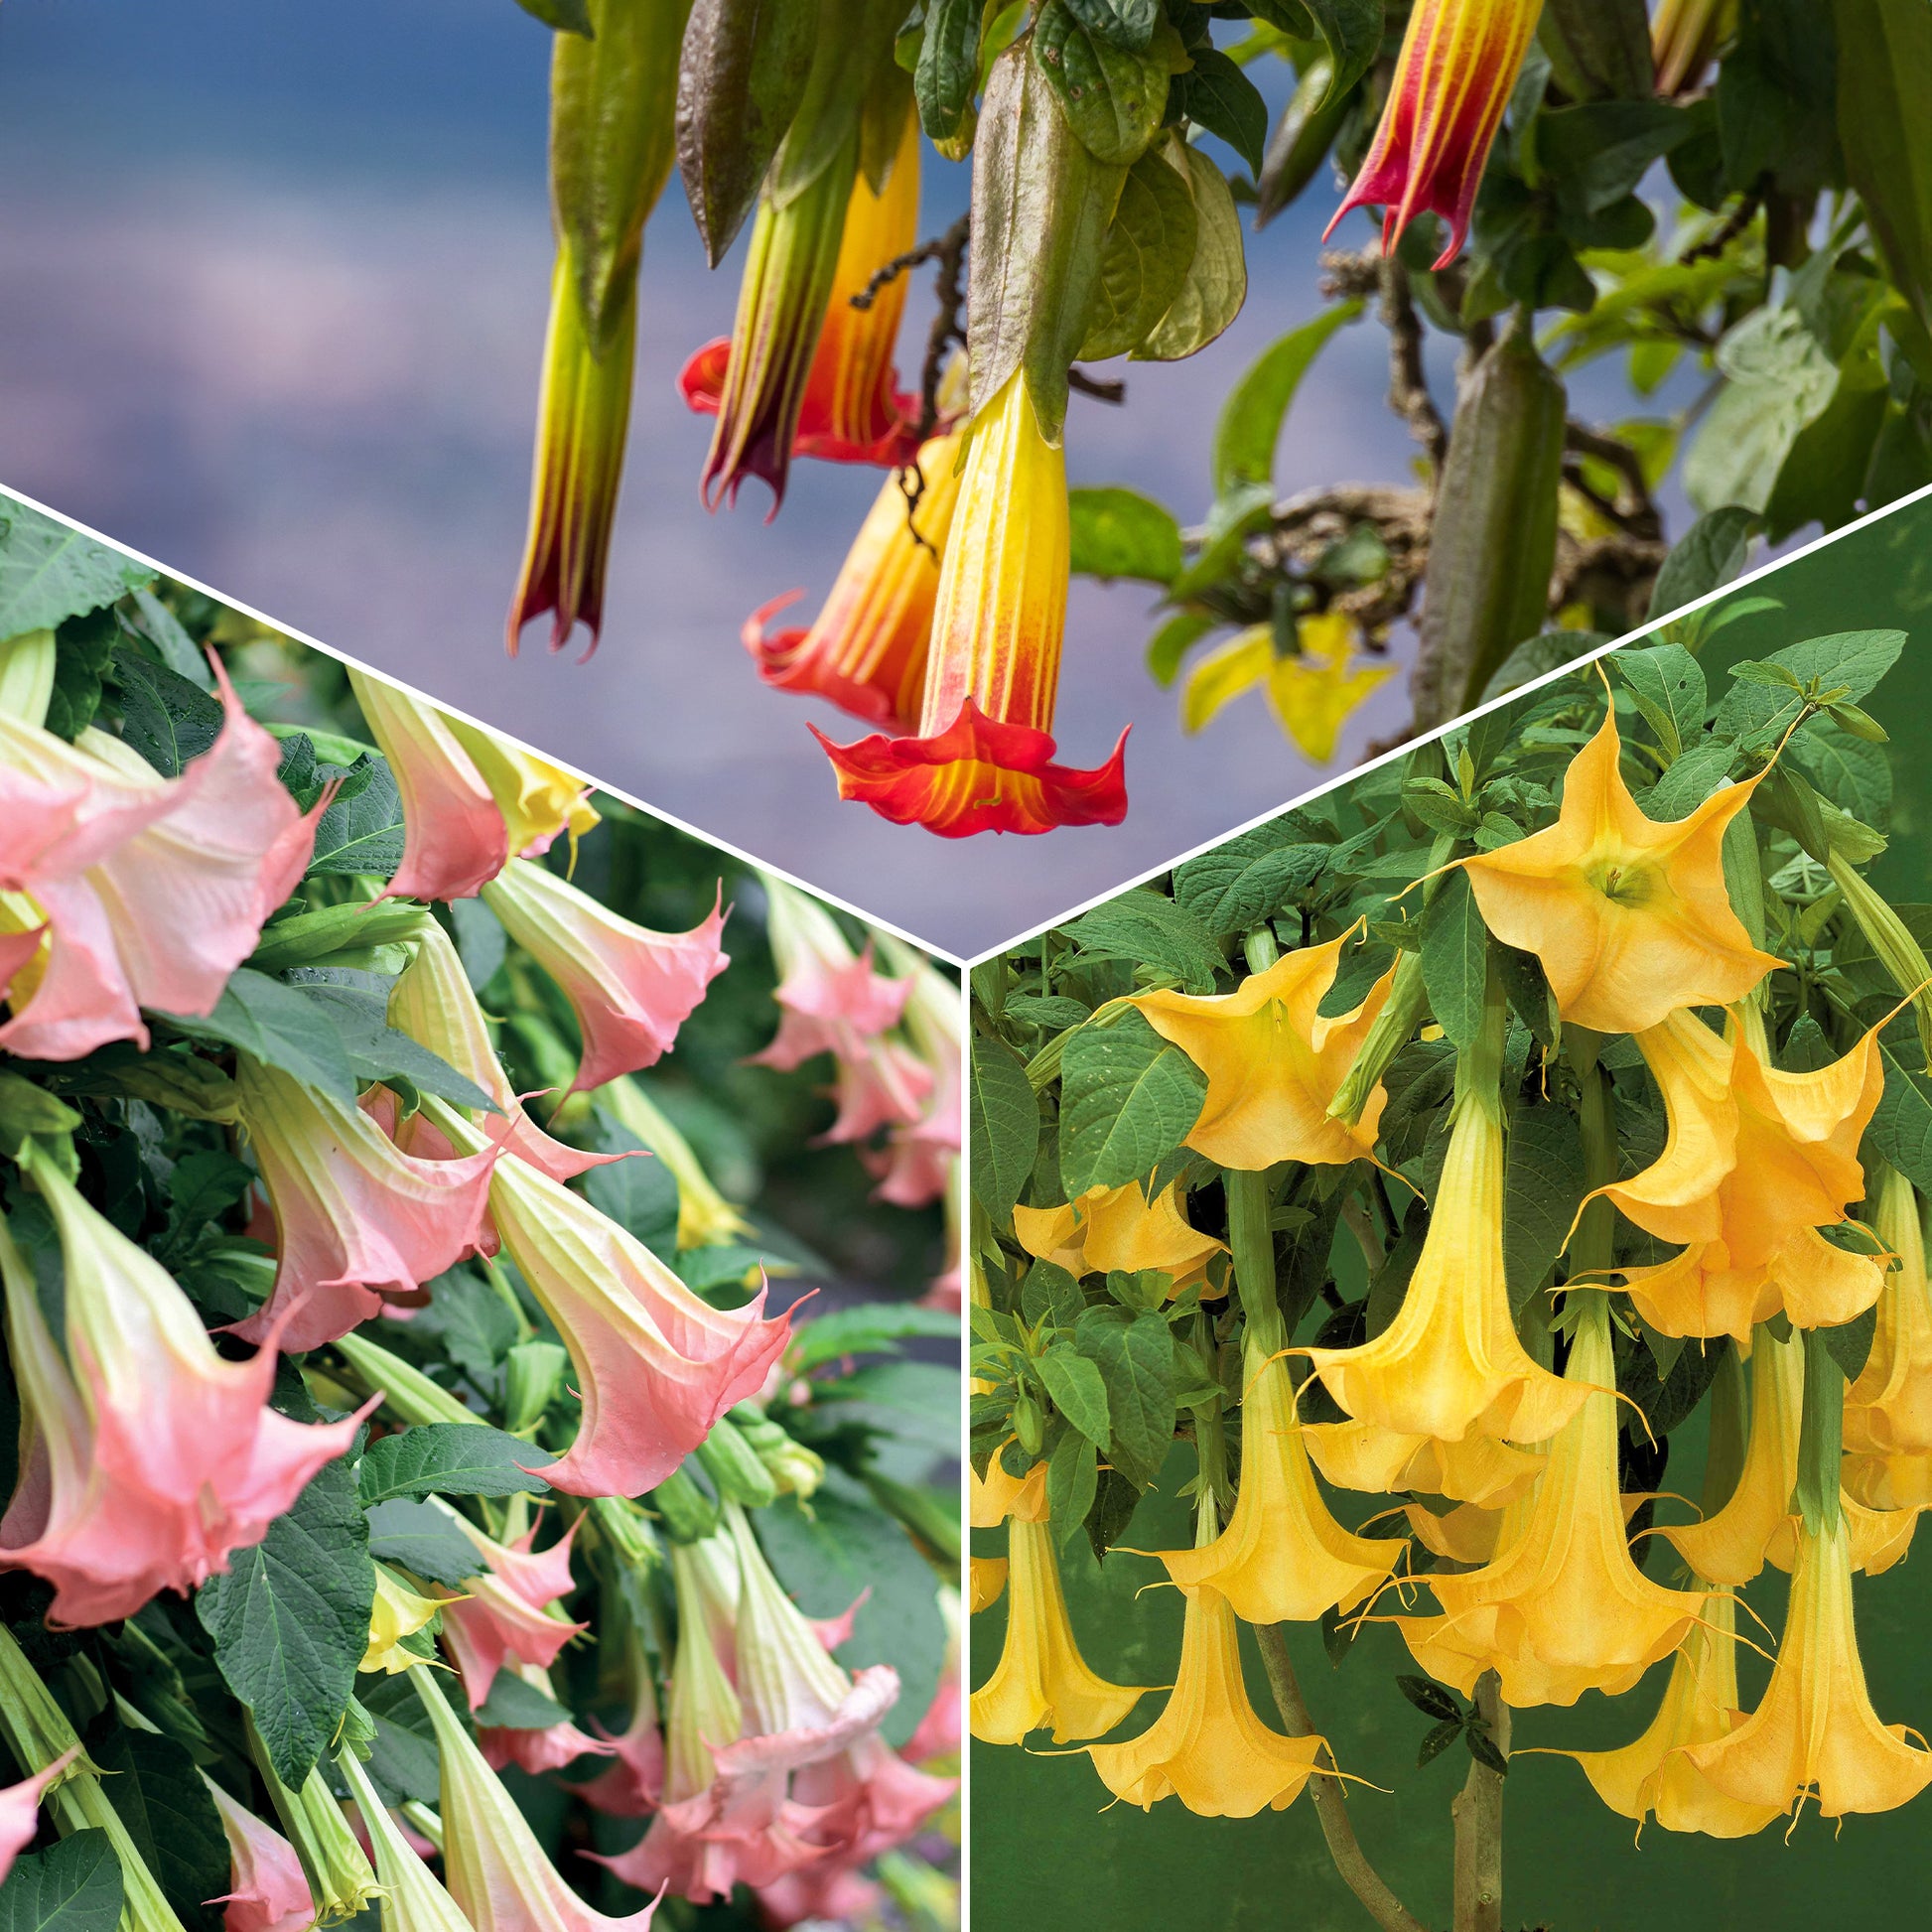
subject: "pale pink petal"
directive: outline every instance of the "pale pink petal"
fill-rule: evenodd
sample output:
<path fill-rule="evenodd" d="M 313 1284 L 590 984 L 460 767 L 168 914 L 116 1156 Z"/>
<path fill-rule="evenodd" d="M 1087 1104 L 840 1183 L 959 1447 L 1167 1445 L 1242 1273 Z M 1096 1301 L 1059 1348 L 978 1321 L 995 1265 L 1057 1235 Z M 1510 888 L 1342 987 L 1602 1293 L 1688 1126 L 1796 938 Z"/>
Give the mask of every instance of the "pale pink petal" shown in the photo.
<path fill-rule="evenodd" d="M 41 1802 L 46 1789 L 79 1754 L 80 1747 L 76 1743 L 42 1770 L 13 1785 L 0 1790 L 0 1880 L 4 1880 L 18 1856 L 37 1836 Z"/>
<path fill-rule="evenodd" d="M 865 1140 L 882 1127 L 912 1123 L 920 1117 L 921 1104 L 933 1088 L 933 1074 L 910 1049 L 895 1041 L 880 1039 L 866 1042 L 858 1053 L 841 1057 L 836 1088 L 838 1112 L 833 1126 L 817 1139 L 820 1144 L 842 1144 Z"/>
<path fill-rule="evenodd" d="M 49 919 L 50 935 L 42 977 L 32 997 L 0 1031 L 0 1046 L 27 1058 L 70 1061 L 109 1041 L 129 1038 L 145 1050 L 150 1036 L 117 951 L 113 929 L 100 899 L 84 879 L 38 881 L 34 892 Z"/>
<path fill-rule="evenodd" d="M 231 1859 L 231 1892 L 207 1903 L 225 1903 L 224 1922 L 228 1932 L 307 1932 L 315 1925 L 317 1909 L 294 1847 L 281 1835 L 241 1805 L 211 1780 L 206 1780 L 227 1837 Z"/>
<path fill-rule="evenodd" d="M 524 1728 L 479 1725 L 476 1736 L 486 1762 L 498 1770 L 514 1765 L 535 1776 L 560 1769 L 585 1755 L 613 1756 L 614 1745 L 589 1735 L 567 1721 L 542 1728 Z"/>
<path fill-rule="evenodd" d="M 622 1732 L 613 1737 L 605 1733 L 616 1760 L 589 1783 L 576 1787 L 579 1795 L 595 1808 L 613 1816 L 637 1817 L 649 1814 L 662 1800 L 665 1771 L 665 1746 L 653 1696 L 647 1679 L 640 1681 L 631 1720 Z"/>

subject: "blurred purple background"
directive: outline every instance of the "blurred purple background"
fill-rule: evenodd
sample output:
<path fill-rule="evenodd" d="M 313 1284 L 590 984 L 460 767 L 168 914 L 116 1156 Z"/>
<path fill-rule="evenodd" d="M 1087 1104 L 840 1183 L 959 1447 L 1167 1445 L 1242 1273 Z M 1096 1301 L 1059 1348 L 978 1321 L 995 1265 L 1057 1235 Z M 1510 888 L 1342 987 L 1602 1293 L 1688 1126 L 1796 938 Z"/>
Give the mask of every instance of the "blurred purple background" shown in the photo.
<path fill-rule="evenodd" d="M 0 28 L 0 482 L 514 733 L 634 794 L 960 954 L 981 951 L 1288 799 L 1320 776 L 1283 739 L 1255 693 L 1189 740 L 1142 666 L 1153 595 L 1145 587 L 1074 585 L 1057 731 L 1063 759 L 1095 763 L 1130 718 L 1128 821 L 1028 839 L 939 840 L 841 803 L 805 721 L 850 738 L 863 729 L 824 706 L 761 688 L 737 638 L 749 609 L 795 586 L 814 610 L 878 486 L 878 473 L 801 464 L 781 518 L 767 526 L 756 484 L 736 512 L 704 513 L 695 486 L 711 424 L 684 411 L 672 381 L 688 350 L 730 327 L 740 254 L 708 275 L 675 180 L 648 230 L 635 412 L 602 649 L 589 666 L 545 655 L 537 631 L 514 662 L 500 638 L 523 532 L 534 401 L 551 252 L 544 180 L 548 32 L 504 0 L 6 0 Z M 1254 353 L 1314 311 L 1318 230 L 1335 199 L 1325 179 L 1251 246 L 1248 308 L 1222 341 L 1184 364 L 1128 364 L 1125 409 L 1075 397 L 1067 437 L 1073 481 L 1142 486 L 1192 521 L 1206 508 L 1207 451 L 1218 400 Z M 1280 460 L 1283 486 L 1407 476 L 1411 444 L 1383 405 L 1387 363 L 1380 331 L 1359 325 L 1332 344 L 1293 411 Z M 1407 714 L 1399 676 L 1350 722 L 1338 765 Z M 964 206 L 966 170 L 927 158 L 927 233 Z M 908 303 L 908 340 L 924 339 L 930 272 Z"/>

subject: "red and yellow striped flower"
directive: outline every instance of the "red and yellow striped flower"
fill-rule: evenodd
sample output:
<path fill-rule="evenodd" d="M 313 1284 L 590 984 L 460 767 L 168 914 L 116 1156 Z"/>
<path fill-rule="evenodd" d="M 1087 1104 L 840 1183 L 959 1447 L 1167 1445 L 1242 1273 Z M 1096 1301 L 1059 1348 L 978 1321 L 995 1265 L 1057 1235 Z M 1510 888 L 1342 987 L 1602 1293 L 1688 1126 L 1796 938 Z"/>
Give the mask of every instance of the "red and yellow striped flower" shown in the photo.
<path fill-rule="evenodd" d="M 1384 207 L 1384 245 L 1391 248 L 1417 212 L 1432 211 L 1448 220 L 1450 238 L 1435 267 L 1451 261 L 1464 240 L 1483 168 L 1538 23 L 1543 0 L 1418 0 L 1406 31 L 1393 86 L 1369 152 L 1328 231 L 1358 205 Z"/>
<path fill-rule="evenodd" d="M 958 506 L 939 574 L 923 699 L 915 737 L 875 736 L 841 748 L 817 733 L 836 768 L 841 795 L 864 802 L 895 823 L 918 823 L 945 837 L 962 837 L 989 830 L 1035 834 L 1063 825 L 1120 822 L 1127 809 L 1123 773 L 1125 731 L 1105 764 L 1084 771 L 1056 763 L 1051 726 L 1057 691 L 1070 558 L 1070 530 L 1063 452 L 1042 435 L 1022 375 L 1016 372 L 974 421 L 959 486 Z"/>

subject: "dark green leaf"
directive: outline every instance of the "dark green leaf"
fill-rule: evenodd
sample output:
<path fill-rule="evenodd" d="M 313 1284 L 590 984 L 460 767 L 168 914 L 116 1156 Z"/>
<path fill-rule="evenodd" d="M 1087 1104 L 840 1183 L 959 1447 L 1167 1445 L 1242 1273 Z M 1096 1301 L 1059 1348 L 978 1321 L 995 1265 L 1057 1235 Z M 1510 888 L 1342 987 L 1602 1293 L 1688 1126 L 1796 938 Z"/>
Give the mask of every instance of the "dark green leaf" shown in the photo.
<path fill-rule="evenodd" d="M 1110 1460 L 1140 1490 L 1154 1482 L 1172 1443 L 1174 1415 L 1172 1336 L 1164 1315 L 1148 1311 L 1128 1321 L 1111 1309 L 1090 1310 L 1077 1324 L 1075 1345 L 1096 1364 L 1106 1385 L 1112 1430 Z"/>
<path fill-rule="evenodd" d="M 1210 47 L 1193 50 L 1191 69 L 1174 77 L 1173 86 L 1182 112 L 1199 127 L 1226 140 L 1257 177 L 1261 170 L 1268 132 L 1268 106 L 1259 89 L 1236 63 L 1219 50 Z"/>
<path fill-rule="evenodd" d="M 1554 1102 L 1530 1102 L 1510 1110 L 1505 1172 L 1504 1236 L 1506 1275 L 1512 1308 L 1520 1310 L 1544 1281 L 1562 1249 L 1587 1188 L 1587 1174 L 1579 1126 L 1569 1109 Z"/>
<path fill-rule="evenodd" d="M 1856 1382 L 1864 1369 L 1875 1335 L 1877 1310 L 1874 1305 L 1849 1322 L 1820 1330 L 1824 1343 L 1848 1381 Z"/>
<path fill-rule="evenodd" d="M 1072 1427 L 1064 1427 L 1048 1457 L 1046 1483 L 1049 1521 L 1053 1525 L 1055 1541 L 1063 1546 L 1085 1521 L 1096 1495 L 1098 1478 L 1098 1455 L 1095 1443 Z M 1091 1363 L 1084 1364 L 1093 1373 Z"/>
<path fill-rule="evenodd" d="M 91 1828 L 78 1831 L 41 1853 L 26 1853 L 17 1858 L 0 1891 L 0 1932 L 116 1932 L 122 1910 L 123 1886 L 121 1868 L 106 1830 Z"/>
<path fill-rule="evenodd" d="M 1395 1681 L 1404 1698 L 1424 1714 L 1441 1722 L 1453 1722 L 1459 1725 L 1464 1715 L 1462 1707 L 1452 1693 L 1430 1679 L 1414 1675 L 1398 1675 Z"/>
<path fill-rule="evenodd" d="M 1090 959 L 1125 959 L 1176 980 L 1190 993 L 1211 993 L 1216 975 L 1225 961 L 1209 933 L 1183 904 L 1144 888 L 1124 894 L 1075 918 L 1060 930 Z"/>
<path fill-rule="evenodd" d="M 1335 99 L 1368 69 L 1381 48 L 1384 29 L 1384 0 L 1302 0 L 1328 48 L 1334 70 L 1328 96 Z"/>
<path fill-rule="evenodd" d="M 122 710 L 122 740 L 165 777 L 178 777 L 189 763 L 210 748 L 222 729 L 223 713 L 220 702 L 195 682 L 123 643 L 115 648 L 111 667 Z"/>
<path fill-rule="evenodd" d="M 220 1817 L 188 1749 L 172 1738 L 124 1725 L 111 1728 L 89 1752 L 105 1776 L 102 1787 L 138 1851 L 188 1932 L 221 1932 L 220 1907 L 204 1902 L 219 1898 L 229 1890 L 230 1856 Z"/>
<path fill-rule="evenodd" d="M 1650 600 L 1649 615 L 1652 620 L 1664 618 L 1732 581 L 1742 569 L 1756 519 L 1753 511 L 1735 504 L 1719 507 L 1698 518 L 1671 550 L 1660 571 Z"/>
<path fill-rule="evenodd" d="M 1084 1524 L 1096 1561 L 1103 1561 L 1108 1551 L 1126 1532 L 1139 1501 L 1140 1493 L 1122 1473 L 1110 1465 L 1099 1470 L 1095 1493 Z"/>
<path fill-rule="evenodd" d="M 1039 1106 L 1023 1064 L 1009 1046 L 995 1037 L 981 1034 L 973 1039 L 970 1105 L 970 1167 L 974 1193 L 998 1222 L 1006 1222 L 1032 1171 L 1039 1137 Z"/>
<path fill-rule="evenodd" d="M 396 1497 L 367 1509 L 370 1556 L 408 1571 L 426 1581 L 453 1587 L 479 1573 L 483 1563 L 475 1547 L 442 1510 L 424 1501 Z"/>
<path fill-rule="evenodd" d="M 1175 360 L 1189 356 L 1219 338 L 1234 321 L 1246 300 L 1247 273 L 1240 217 L 1228 180 L 1207 153 L 1169 137 L 1165 151 L 1177 169 L 1184 167 L 1191 191 L 1197 225 L 1196 240 L 1179 291 L 1155 327 L 1131 352 L 1135 359 Z"/>
<path fill-rule="evenodd" d="M 0 504 L 0 640 L 33 630 L 54 629 L 67 620 L 114 603 L 126 592 L 153 581 L 153 569 L 17 501 Z"/>
<path fill-rule="evenodd" d="M 1641 714 L 1652 729 L 1671 762 L 1701 734 L 1707 701 L 1706 680 L 1697 659 L 1679 644 L 1667 643 L 1644 649 L 1620 652 L 1611 660 L 1629 684 Z"/>
<path fill-rule="evenodd" d="M 1067 1270 L 1049 1261 L 1035 1260 L 1022 1284 L 1020 1312 L 1031 1326 L 1050 1316 L 1055 1326 L 1072 1327 L 1085 1311 L 1087 1304 L 1078 1284 Z"/>
<path fill-rule="evenodd" d="M 434 1807 L 440 1800 L 440 1756 L 428 1712 L 406 1674 L 363 1677 L 357 1686 L 357 1702 L 374 1724 L 375 1735 L 367 1769 L 380 1794 L 395 1806 L 411 1799 Z"/>
<path fill-rule="evenodd" d="M 1469 1725 L 1462 1733 L 1470 1755 L 1479 1763 L 1499 1776 L 1507 1776 L 1508 1761 L 1485 1730 Z"/>
<path fill-rule="evenodd" d="M 1055 1342 L 1035 1364 L 1057 1411 L 1096 1448 L 1105 1449 L 1109 1441 L 1110 1430 L 1107 1388 L 1096 1365 L 1068 1342 Z M 1086 1513 L 1083 1505 L 1072 1520 L 1077 1521 Z"/>
<path fill-rule="evenodd" d="M 1418 1768 L 1426 1766 L 1463 1735 L 1463 1723 L 1460 1716 L 1437 1723 L 1426 1734 L 1419 1747 L 1417 1759 Z"/>
<path fill-rule="evenodd" d="M 1068 493 L 1072 536 L 1071 571 L 1109 581 L 1126 577 L 1167 586 L 1181 569 L 1181 549 L 1178 523 L 1164 506 L 1129 488 L 1112 486 L 1075 488 Z"/>
<path fill-rule="evenodd" d="M 245 967 L 234 971 L 212 1012 L 205 1017 L 166 1016 L 181 1032 L 228 1043 L 348 1105 L 356 1100 L 357 1086 L 347 1050 L 330 1016 L 300 990 Z"/>
<path fill-rule="evenodd" d="M 318 823 L 309 874 L 372 876 L 387 880 L 400 864 L 404 847 L 404 826 L 399 794 L 386 760 L 372 756 L 350 768 L 353 775 L 367 778 L 352 791 L 348 782 Z"/>
<path fill-rule="evenodd" d="M 502 1670 L 495 1676 L 488 1696 L 475 1714 L 475 1721 L 479 1725 L 516 1729 L 542 1729 L 569 1720 L 571 1714 L 565 1707 L 509 1670 Z"/>
<path fill-rule="evenodd" d="M 1147 51 L 1162 11 L 1158 0 L 1066 0 L 1067 6 L 1083 28 L 1097 40 L 1133 52 Z"/>
<path fill-rule="evenodd" d="M 375 996 L 341 984 L 302 982 L 298 990 L 322 1010 L 340 1037 L 358 1083 L 401 1078 L 418 1090 L 444 1099 L 459 1107 L 501 1115 L 501 1110 L 484 1090 L 440 1057 L 387 1024 L 385 1003 Z"/>
<path fill-rule="evenodd" d="M 973 96 L 978 72 L 978 53 L 984 0 L 930 0 L 926 11 L 914 78 L 914 95 L 924 135 L 936 142 L 953 138 Z"/>
<path fill-rule="evenodd" d="M 584 1190 L 593 1205 L 664 1260 L 676 1259 L 680 1193 L 677 1182 L 667 1163 L 646 1151 L 638 1139 L 607 1113 L 598 1110 L 596 1145 L 598 1152 L 627 1156 L 590 1169 L 584 1178 Z"/>
<path fill-rule="evenodd" d="M 1106 1029 L 1087 1028 L 1068 1035 L 1063 1051 L 1060 1127 L 1060 1171 L 1070 1198 L 1096 1185 L 1119 1185 L 1148 1174 L 1182 1142 L 1198 1118 L 1206 1089 L 1205 1078 L 1186 1055 L 1158 1035 L 1137 1013 Z"/>
<path fill-rule="evenodd" d="M 1443 878 L 1423 914 L 1422 968 L 1432 1013 L 1448 1038 L 1460 1048 L 1473 1044 L 1481 1029 L 1487 968 L 1488 935 L 1465 874 L 1458 869 Z"/>
<path fill-rule="evenodd" d="M 1033 34 L 1034 60 L 1054 90 L 1071 130 L 1092 157 L 1106 165 L 1130 166 L 1146 152 L 1163 120 L 1170 78 L 1165 61 L 1156 53 L 1115 47 L 1087 32 L 1065 0 L 1046 0 Z"/>
<path fill-rule="evenodd" d="M 363 1453 L 358 1470 L 358 1492 L 364 1507 L 399 1497 L 419 1498 L 430 1495 L 488 1496 L 548 1492 L 548 1483 L 534 1472 L 555 1459 L 547 1450 L 483 1424 L 439 1423 L 412 1427 L 375 1441 Z"/>
<path fill-rule="evenodd" d="M 1305 842 L 1289 819 L 1276 819 L 1250 830 L 1175 869 L 1173 876 L 1174 900 L 1217 937 L 1242 931 L 1273 915 L 1287 901 L 1312 884 L 1326 864 L 1330 847 Z"/>

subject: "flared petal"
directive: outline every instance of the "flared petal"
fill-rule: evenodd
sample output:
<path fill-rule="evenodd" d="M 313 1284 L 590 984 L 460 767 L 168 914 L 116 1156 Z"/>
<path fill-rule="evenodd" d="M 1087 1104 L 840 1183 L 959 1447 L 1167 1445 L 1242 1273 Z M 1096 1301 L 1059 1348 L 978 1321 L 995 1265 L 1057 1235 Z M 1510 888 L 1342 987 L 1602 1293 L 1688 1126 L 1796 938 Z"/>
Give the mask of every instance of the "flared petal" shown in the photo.
<path fill-rule="evenodd" d="M 309 1932 L 316 1922 L 318 1910 L 296 1851 L 289 1841 L 236 1801 L 204 1772 L 204 1782 L 219 1816 L 230 1852 L 231 1890 L 223 1899 L 207 1901 L 223 1904 L 225 1932 Z"/>
<path fill-rule="evenodd" d="M 1150 1200 L 1139 1181 L 1116 1187 L 1094 1187 L 1069 1204 L 1044 1210 L 1020 1206 L 1014 1209 L 1015 1232 L 1022 1246 L 1036 1257 L 1052 1261 L 1077 1277 L 1090 1273 L 1157 1271 L 1171 1275 L 1174 1292 L 1205 1278 L 1210 1257 L 1228 1252 L 1225 1242 L 1194 1229 L 1186 1220 L 1180 1184 L 1176 1179 Z"/>

